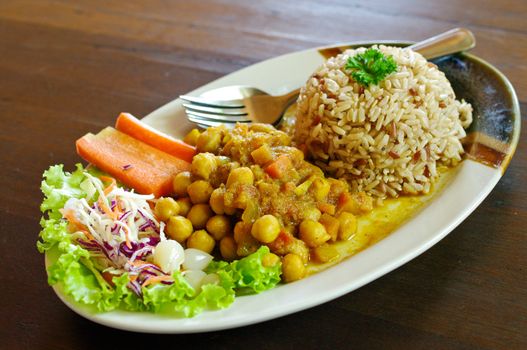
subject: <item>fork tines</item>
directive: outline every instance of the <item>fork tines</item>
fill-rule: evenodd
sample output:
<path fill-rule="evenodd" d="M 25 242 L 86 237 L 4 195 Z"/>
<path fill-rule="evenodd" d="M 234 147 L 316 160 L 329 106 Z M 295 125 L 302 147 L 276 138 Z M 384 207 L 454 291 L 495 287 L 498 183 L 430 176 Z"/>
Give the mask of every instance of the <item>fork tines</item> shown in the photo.
<path fill-rule="evenodd" d="M 232 124 L 240 122 L 250 122 L 245 106 L 239 101 L 215 101 L 192 96 L 184 95 L 179 97 L 188 103 L 182 103 L 189 119 L 191 121 L 201 125 L 214 126 L 221 124 Z"/>
<path fill-rule="evenodd" d="M 244 104 L 240 101 L 235 100 L 223 101 L 219 101 L 202 98 L 193 96 L 185 95 L 181 95 L 180 98 L 185 101 L 198 105 L 216 108 L 245 108 Z"/>

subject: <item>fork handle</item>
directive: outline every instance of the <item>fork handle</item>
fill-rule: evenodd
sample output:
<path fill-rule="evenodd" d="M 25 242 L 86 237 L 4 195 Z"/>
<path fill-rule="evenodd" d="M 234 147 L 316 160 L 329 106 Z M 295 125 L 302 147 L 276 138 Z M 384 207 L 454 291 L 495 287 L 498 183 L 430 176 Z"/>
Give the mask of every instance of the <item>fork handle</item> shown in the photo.
<path fill-rule="evenodd" d="M 456 28 L 440 34 L 412 45 L 408 47 L 421 54 L 428 60 L 454 53 L 465 51 L 474 48 L 476 43 L 475 38 L 472 32 L 465 28 Z"/>

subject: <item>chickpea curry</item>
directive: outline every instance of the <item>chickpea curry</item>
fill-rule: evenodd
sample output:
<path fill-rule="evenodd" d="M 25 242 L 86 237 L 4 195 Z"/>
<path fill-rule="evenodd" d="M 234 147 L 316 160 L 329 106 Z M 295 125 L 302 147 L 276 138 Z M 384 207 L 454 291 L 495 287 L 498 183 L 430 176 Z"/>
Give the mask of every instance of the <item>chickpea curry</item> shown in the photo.
<path fill-rule="evenodd" d="M 220 255 L 224 260 L 231 261 L 254 253 L 261 245 L 266 245 L 272 253 L 264 259 L 264 264 L 273 265 L 282 262 L 282 278 L 286 283 L 305 277 L 307 264 L 321 264 L 339 259 L 339 252 L 335 247 L 335 243 L 350 240 L 357 232 L 357 218 L 373 210 L 373 199 L 363 192 L 351 193 L 347 182 L 326 177 L 321 169 L 305 160 L 303 151 L 292 146 L 291 138 L 285 133 L 265 124 L 238 124 L 233 130 L 221 126 L 210 128 L 202 132 L 194 129 L 183 140 L 189 144 L 195 145 L 198 152 L 193 158 L 190 170 L 179 173 L 173 180 L 174 197 L 165 197 L 158 200 L 155 207 L 156 216 L 166 223 L 166 232 L 169 237 L 190 248 L 195 248 Z"/>

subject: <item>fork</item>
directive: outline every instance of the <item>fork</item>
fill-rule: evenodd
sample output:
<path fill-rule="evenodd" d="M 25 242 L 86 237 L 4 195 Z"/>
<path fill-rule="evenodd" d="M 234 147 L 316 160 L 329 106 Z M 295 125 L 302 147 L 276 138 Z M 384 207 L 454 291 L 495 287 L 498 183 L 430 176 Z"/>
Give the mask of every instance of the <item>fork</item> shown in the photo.
<path fill-rule="evenodd" d="M 208 91 L 200 96 L 181 95 L 180 98 L 184 101 L 183 105 L 189 120 L 203 127 L 222 125 L 232 126 L 236 123 L 258 122 L 276 125 L 280 123 L 285 112 L 290 105 L 295 102 L 300 90 L 296 89 L 284 95 L 274 96 L 254 87 L 237 85 L 228 86 Z M 446 55 L 471 49 L 475 46 L 475 39 L 470 30 L 463 28 L 456 28 L 412 45 L 408 47 L 424 55 L 426 59 L 431 59 Z"/>

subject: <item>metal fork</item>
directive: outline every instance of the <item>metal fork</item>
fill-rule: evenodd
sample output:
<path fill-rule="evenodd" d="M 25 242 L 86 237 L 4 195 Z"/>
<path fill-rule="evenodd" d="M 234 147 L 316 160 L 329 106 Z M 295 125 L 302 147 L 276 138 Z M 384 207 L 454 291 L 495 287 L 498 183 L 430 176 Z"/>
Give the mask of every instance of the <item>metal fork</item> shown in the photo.
<path fill-rule="evenodd" d="M 274 96 L 254 87 L 236 85 L 211 90 L 198 97 L 181 94 L 180 98 L 185 101 L 184 105 L 189 120 L 204 127 L 228 124 L 254 122 L 267 123 L 275 125 L 279 124 L 284 113 L 291 104 L 296 101 L 300 88 L 280 96 Z M 410 46 L 413 50 L 419 52 L 427 59 L 431 59 L 446 55 L 471 49 L 475 46 L 475 39 L 473 35 L 468 29 L 456 28 Z"/>

